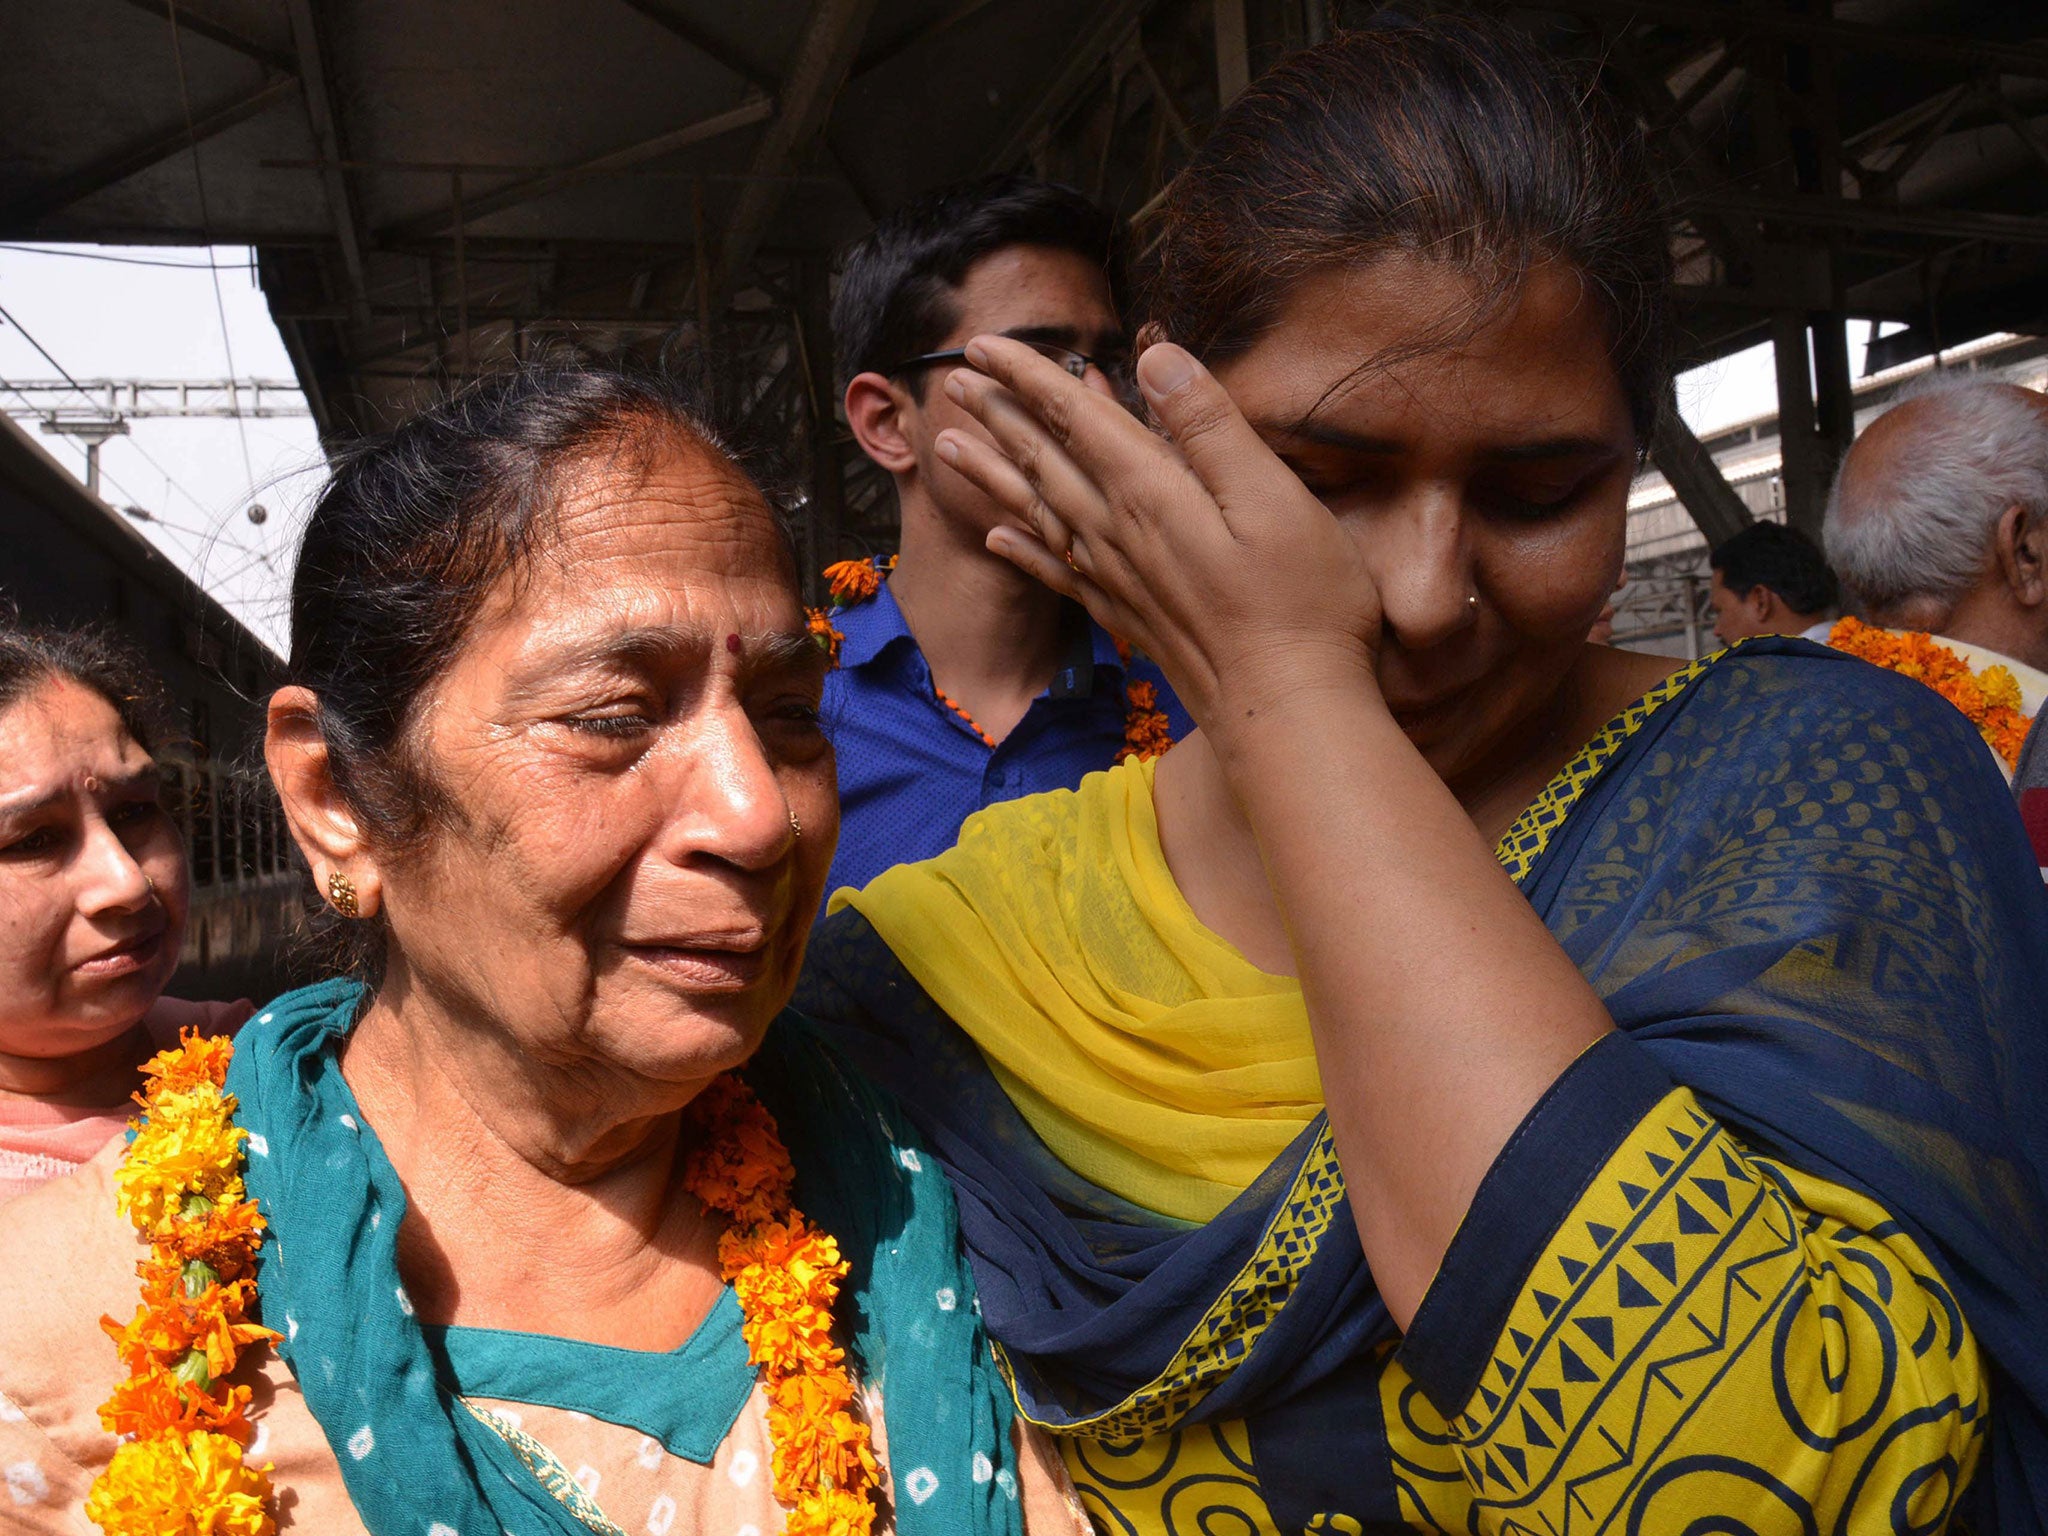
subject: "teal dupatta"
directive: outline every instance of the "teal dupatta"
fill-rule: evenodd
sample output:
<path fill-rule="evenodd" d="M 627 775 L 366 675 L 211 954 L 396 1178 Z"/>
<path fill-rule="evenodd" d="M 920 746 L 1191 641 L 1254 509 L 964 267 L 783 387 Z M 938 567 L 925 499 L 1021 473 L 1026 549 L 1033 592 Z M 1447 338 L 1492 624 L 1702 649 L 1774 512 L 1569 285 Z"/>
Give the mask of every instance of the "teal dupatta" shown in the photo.
<path fill-rule="evenodd" d="M 249 1136 L 247 1184 L 271 1228 L 257 1271 L 263 1320 L 284 1335 L 277 1347 L 327 1436 L 358 1514 L 373 1536 L 581 1536 L 591 1528 L 569 1491 L 550 1492 L 510 1441 L 463 1405 L 465 1396 L 570 1405 L 653 1435 L 679 1456 L 705 1461 L 736 1414 L 730 1390 L 706 1390 L 705 1367 L 722 1360 L 729 1376 L 736 1309 L 728 1295 L 683 1350 L 656 1356 L 536 1337 L 528 1350 L 492 1347 L 509 1336 L 421 1326 L 401 1284 L 395 1251 L 407 1195 L 340 1071 L 340 1049 L 364 996 L 355 982 L 330 981 L 279 997 L 241 1032 L 227 1083 Z M 841 1310 L 858 1374 L 904 1408 L 887 1422 L 896 1527 L 905 1536 L 1016 1536 L 1022 1525 L 1011 1446 L 1012 1405 L 983 1334 L 947 1184 L 894 1107 L 846 1070 L 795 1015 L 784 1015 L 745 1075 L 778 1121 L 797 1168 L 797 1203 L 838 1241 L 851 1266 Z M 536 1380 L 535 1360 L 560 1363 L 551 1380 Z"/>

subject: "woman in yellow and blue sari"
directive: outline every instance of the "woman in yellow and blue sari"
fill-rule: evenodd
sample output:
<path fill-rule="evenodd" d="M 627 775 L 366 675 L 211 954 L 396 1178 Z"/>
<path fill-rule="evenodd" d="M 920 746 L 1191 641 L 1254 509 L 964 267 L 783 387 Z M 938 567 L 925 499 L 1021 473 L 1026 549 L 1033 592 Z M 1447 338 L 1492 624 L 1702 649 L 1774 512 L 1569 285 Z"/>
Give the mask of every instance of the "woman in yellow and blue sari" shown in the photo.
<path fill-rule="evenodd" d="M 965 413 L 939 452 L 1011 515 L 989 544 L 1159 659 L 1202 728 L 1167 753 L 971 819 L 956 849 L 837 897 L 798 1000 L 904 1101 L 955 1183 L 984 1316 L 1023 1414 L 1058 1433 L 1082 1496 L 1104 1532 L 1842 1532 L 2048 1529 L 2047 904 L 1999 774 L 1968 723 L 1928 689 L 1799 640 L 1756 640 L 1689 667 L 1585 643 L 1621 565 L 1627 492 L 1662 401 L 1667 237 L 1631 125 L 1504 28 L 1437 21 L 1352 34 L 1290 59 L 1236 100 L 1168 198 L 1139 375 L 1153 430 L 1003 338 L 978 338 L 944 388 Z"/>

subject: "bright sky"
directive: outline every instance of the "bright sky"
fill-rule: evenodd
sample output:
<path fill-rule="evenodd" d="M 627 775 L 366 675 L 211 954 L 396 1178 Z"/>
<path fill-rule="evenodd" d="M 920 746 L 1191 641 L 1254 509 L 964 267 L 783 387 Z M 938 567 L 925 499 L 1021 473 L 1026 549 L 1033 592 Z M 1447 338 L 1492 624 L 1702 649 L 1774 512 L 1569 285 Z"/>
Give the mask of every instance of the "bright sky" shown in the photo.
<path fill-rule="evenodd" d="M 75 379 L 291 379 L 294 372 L 255 281 L 251 251 L 224 247 L 210 253 L 219 266 L 219 302 L 206 250 L 193 248 L 0 245 L 0 303 L 20 327 L 0 323 L 0 381 L 59 378 L 21 332 L 26 331 Z M 284 649 L 290 555 L 301 519 L 319 485 L 321 457 L 311 418 L 153 419 L 131 421 L 129 436 L 110 438 L 101 450 L 102 497 L 117 508 L 138 504 L 152 515 L 135 525 L 274 648 Z M 0 406 L 83 481 L 85 450 L 72 439 L 41 434 L 18 398 L 0 387 Z M 246 518 L 253 501 L 270 514 L 260 527 Z"/>
<path fill-rule="evenodd" d="M 290 379 L 293 371 L 254 277 L 252 251 L 217 247 L 218 295 L 206 251 L 191 248 L 0 245 L 0 305 L 76 379 L 215 379 L 228 377 Z M 282 652 L 286 644 L 290 564 L 298 530 L 320 482 L 321 458 L 310 418 L 264 420 L 162 419 L 132 421 L 129 436 L 111 438 L 101 451 L 102 495 L 115 507 L 139 505 L 151 515 L 137 526 L 268 643 Z M 1769 347 L 1759 347 L 1680 377 L 1681 414 L 1701 434 L 1774 408 L 1774 375 Z M 15 327 L 0 322 L 0 380 L 50 379 L 58 375 Z M 84 480 L 85 451 L 71 439 L 38 435 L 40 442 Z M 1864 326 L 1851 325 L 1852 373 L 1861 369 Z M 0 408 L 17 415 L 23 403 L 0 387 Z M 245 515 L 258 502 L 270 515 L 259 527 Z"/>

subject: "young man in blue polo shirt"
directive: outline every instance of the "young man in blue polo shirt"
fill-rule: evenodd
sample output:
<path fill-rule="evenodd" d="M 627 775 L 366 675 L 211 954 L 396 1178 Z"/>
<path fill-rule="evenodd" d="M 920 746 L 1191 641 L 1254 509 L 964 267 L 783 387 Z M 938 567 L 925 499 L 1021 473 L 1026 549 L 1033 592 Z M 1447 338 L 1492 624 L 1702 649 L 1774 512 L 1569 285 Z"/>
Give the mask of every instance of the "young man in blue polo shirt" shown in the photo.
<path fill-rule="evenodd" d="M 823 718 L 838 753 L 843 827 L 827 890 L 864 884 L 889 865 L 931 857 L 952 844 L 965 817 L 994 802 L 1077 784 L 1086 773 L 1111 766 L 1128 745 L 1182 735 L 1191 725 L 1159 671 L 1141 658 L 1126 662 L 1113 639 L 1080 610 L 986 550 L 985 536 L 1003 517 L 992 502 L 933 452 L 941 430 L 982 431 L 940 388 L 946 369 L 961 366 L 958 349 L 978 333 L 1002 333 L 1033 343 L 1098 390 L 1126 393 L 1130 352 L 1109 279 L 1112 221 L 1071 189 L 1006 175 L 932 193 L 896 210 L 844 258 L 831 316 L 848 421 L 864 452 L 893 478 L 901 512 L 900 555 L 890 571 L 844 573 L 831 625 L 839 634 L 839 665 L 826 684 Z"/>

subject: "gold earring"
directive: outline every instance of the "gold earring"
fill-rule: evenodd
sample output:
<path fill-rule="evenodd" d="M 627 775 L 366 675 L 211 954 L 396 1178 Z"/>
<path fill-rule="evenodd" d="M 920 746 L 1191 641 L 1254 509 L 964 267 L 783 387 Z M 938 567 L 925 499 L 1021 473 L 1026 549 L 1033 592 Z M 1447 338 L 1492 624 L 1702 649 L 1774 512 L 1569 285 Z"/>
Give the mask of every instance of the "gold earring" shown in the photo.
<path fill-rule="evenodd" d="M 342 918 L 355 919 L 360 915 L 357 894 L 352 882 L 345 874 L 337 871 L 330 873 L 327 882 L 327 894 L 332 905 Z"/>
<path fill-rule="evenodd" d="M 800 818 L 794 808 L 790 808 L 788 812 L 789 822 L 794 838 L 800 839 L 803 834 L 803 830 Z"/>

